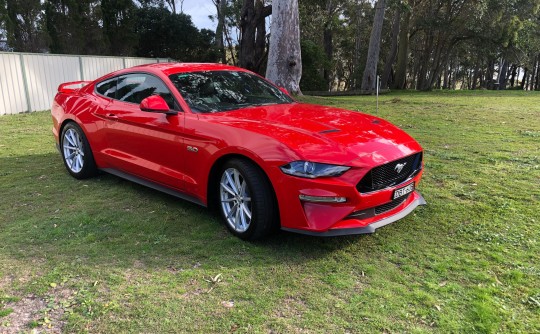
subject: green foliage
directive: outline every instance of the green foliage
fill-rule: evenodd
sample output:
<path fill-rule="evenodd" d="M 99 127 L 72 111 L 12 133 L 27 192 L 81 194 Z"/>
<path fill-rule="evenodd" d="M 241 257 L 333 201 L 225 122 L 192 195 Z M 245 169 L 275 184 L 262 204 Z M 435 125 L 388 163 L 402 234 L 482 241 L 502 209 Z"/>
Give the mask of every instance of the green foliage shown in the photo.
<path fill-rule="evenodd" d="M 135 30 L 137 15 L 137 8 L 131 0 L 101 0 L 101 14 L 103 22 L 103 34 L 108 43 L 109 55 L 126 56 L 133 55 L 138 42 L 138 37 Z"/>
<path fill-rule="evenodd" d="M 80 1 L 72 0 L 49 0 L 44 3 L 44 16 L 46 31 L 50 39 L 50 43 L 49 48 L 52 53 L 65 54 L 106 54 L 108 50 L 108 46 L 102 32 L 99 22 L 103 18 L 99 1 L 93 0 L 84 0 Z"/>
<path fill-rule="evenodd" d="M 315 43 L 308 40 L 301 40 L 302 64 L 302 78 L 300 85 L 302 91 L 325 91 L 329 88 L 323 74 L 323 69 L 328 68 L 328 61 L 321 47 Z"/>
<path fill-rule="evenodd" d="M 5 28 L 9 45 L 15 51 L 48 52 L 63 54 L 79 54 L 162 57 L 196 61 L 216 61 L 217 53 L 213 46 L 214 32 L 207 30 L 198 30 L 193 24 L 190 17 L 184 14 L 174 14 L 164 7 L 163 1 L 142 1 L 139 8 L 133 0 L 49 0 L 45 1 L 33 0 L 0 0 L 0 35 Z"/>
<path fill-rule="evenodd" d="M 3 15 L 0 16 L 3 20 L 3 25 L 6 31 L 8 46 L 15 51 L 24 52 L 42 52 L 46 49 L 48 36 L 45 31 L 42 7 L 40 0 L 5 0 L 3 4 L 1 2 Z"/>
<path fill-rule="evenodd" d="M 216 61 L 217 53 L 212 46 L 214 37 L 213 33 L 208 30 L 199 31 L 192 23 L 190 16 L 182 13 L 178 14 L 173 14 L 163 7 L 143 7 L 138 10 L 135 31 L 139 39 L 136 54 L 143 57 L 168 57 L 182 61 Z"/>

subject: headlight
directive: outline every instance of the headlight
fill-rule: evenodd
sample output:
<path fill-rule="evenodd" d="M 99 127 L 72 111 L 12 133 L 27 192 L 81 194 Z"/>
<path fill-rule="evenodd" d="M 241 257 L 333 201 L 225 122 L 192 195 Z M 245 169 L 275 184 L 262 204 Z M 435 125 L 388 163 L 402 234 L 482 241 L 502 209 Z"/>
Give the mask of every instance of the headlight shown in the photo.
<path fill-rule="evenodd" d="M 307 161 L 295 161 L 280 167 L 281 171 L 287 174 L 300 177 L 309 178 L 327 177 L 338 176 L 342 175 L 345 172 L 350 169 L 350 167 L 335 165 L 318 163 Z"/>

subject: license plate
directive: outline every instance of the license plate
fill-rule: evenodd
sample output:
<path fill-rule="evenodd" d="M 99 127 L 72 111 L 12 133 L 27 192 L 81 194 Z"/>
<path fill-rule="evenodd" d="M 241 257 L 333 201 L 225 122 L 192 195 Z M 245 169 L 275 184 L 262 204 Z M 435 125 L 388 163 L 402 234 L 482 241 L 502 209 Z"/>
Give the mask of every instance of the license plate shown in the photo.
<path fill-rule="evenodd" d="M 397 189 L 394 191 L 392 199 L 394 200 L 398 198 L 402 197 L 414 191 L 414 182 L 410 184 L 401 188 Z"/>

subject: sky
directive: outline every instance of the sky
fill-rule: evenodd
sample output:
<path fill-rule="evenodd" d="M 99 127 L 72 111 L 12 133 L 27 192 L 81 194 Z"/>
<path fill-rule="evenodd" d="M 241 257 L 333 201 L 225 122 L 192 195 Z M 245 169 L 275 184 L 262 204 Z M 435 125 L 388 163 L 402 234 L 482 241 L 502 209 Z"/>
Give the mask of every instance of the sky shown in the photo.
<path fill-rule="evenodd" d="M 190 15 L 195 26 L 200 29 L 204 28 L 208 29 L 215 30 L 217 23 L 213 23 L 208 17 L 210 15 L 216 15 L 216 9 L 212 1 L 213 0 L 184 0 L 183 6 L 183 10 L 185 14 Z M 177 6 L 179 6 L 179 2 L 177 2 Z M 177 11 L 179 11 L 179 7 L 177 7 Z"/>

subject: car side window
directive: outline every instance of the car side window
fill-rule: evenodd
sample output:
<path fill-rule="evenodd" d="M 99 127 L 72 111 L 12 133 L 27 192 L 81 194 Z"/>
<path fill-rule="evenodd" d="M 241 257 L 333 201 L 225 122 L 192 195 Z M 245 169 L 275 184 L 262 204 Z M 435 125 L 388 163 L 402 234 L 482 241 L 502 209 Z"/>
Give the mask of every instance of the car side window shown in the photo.
<path fill-rule="evenodd" d="M 107 80 L 101 82 L 96 85 L 96 90 L 99 94 L 109 98 L 111 98 L 115 99 L 116 97 L 116 87 L 117 77 Z"/>
<path fill-rule="evenodd" d="M 176 110 L 178 109 L 175 103 L 175 99 L 170 91 L 160 79 L 154 76 L 146 74 L 127 74 L 129 75 L 120 76 L 117 82 L 116 99 L 127 102 L 138 104 L 144 99 L 152 95 L 160 95 L 167 103 L 170 109 Z"/>

